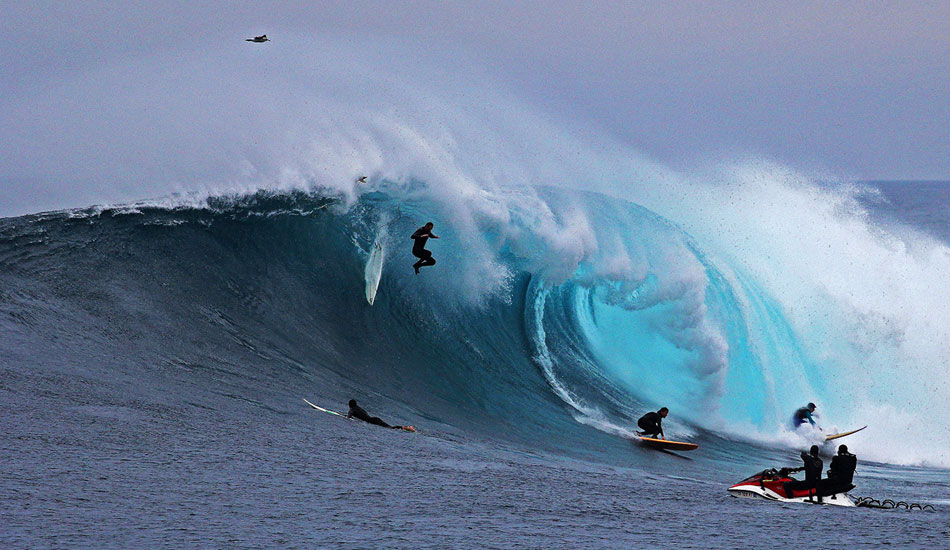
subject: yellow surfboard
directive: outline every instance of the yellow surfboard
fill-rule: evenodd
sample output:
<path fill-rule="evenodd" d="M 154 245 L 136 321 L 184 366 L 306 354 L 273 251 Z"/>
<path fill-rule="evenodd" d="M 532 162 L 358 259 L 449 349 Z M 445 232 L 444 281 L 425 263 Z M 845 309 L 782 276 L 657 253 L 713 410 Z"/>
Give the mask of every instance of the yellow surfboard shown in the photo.
<path fill-rule="evenodd" d="M 639 437 L 639 441 L 651 447 L 659 449 L 685 451 L 693 450 L 699 447 L 698 445 L 693 443 L 683 442 L 643 437 Z"/>
<path fill-rule="evenodd" d="M 826 436 L 826 441 L 830 441 L 853 434 L 867 428 L 867 425 L 860 428 L 850 431 L 842 433 Z"/>

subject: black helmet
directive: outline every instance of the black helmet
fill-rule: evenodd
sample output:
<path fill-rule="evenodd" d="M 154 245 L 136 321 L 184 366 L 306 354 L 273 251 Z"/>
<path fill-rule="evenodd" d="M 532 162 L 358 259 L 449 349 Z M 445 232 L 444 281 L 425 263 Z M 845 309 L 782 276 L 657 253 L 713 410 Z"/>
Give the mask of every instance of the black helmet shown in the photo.
<path fill-rule="evenodd" d="M 349 399 L 348 405 L 349 407 L 353 407 L 356 406 L 357 403 L 355 399 L 351 399 L 350 401 Z"/>
<path fill-rule="evenodd" d="M 807 406 L 808 409 L 812 410 L 816 409 L 816 405 L 812 402 L 809 402 Z"/>
<path fill-rule="evenodd" d="M 846 454 L 848 453 L 848 449 L 847 445 L 843 444 L 839 446 L 838 451 L 839 454 Z"/>

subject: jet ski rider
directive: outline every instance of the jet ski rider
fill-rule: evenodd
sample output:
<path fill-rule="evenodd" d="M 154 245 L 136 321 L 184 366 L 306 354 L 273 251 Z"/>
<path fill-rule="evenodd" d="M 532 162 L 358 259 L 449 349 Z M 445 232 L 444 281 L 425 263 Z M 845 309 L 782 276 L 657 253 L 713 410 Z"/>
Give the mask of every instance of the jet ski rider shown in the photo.
<path fill-rule="evenodd" d="M 793 498 L 793 490 L 808 489 L 810 495 L 817 492 L 817 485 L 821 478 L 823 466 L 823 462 L 819 456 L 819 447 L 816 445 L 812 445 L 808 453 L 803 451 L 800 455 L 804 463 L 804 467 L 788 471 L 798 471 L 803 469 L 805 472 L 805 481 L 791 481 L 784 484 L 786 498 Z M 821 497 L 819 493 L 817 501 L 821 502 Z"/>
<path fill-rule="evenodd" d="M 853 486 L 853 476 L 856 469 L 857 460 L 855 455 L 848 452 L 848 447 L 843 444 L 838 447 L 838 452 L 832 459 L 828 473 L 828 477 L 825 481 L 829 493 L 833 494 L 838 492 L 850 490 Z"/>

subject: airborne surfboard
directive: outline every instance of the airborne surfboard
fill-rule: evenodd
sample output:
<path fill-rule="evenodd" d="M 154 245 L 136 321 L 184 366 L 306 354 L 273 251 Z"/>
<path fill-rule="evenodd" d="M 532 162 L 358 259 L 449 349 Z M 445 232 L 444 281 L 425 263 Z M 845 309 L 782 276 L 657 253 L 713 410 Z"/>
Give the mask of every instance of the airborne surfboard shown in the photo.
<path fill-rule="evenodd" d="M 370 305 L 374 304 L 375 299 L 381 277 L 384 257 L 384 251 L 378 238 L 373 242 L 373 247 L 368 258 L 364 273 L 366 285 L 365 291 L 367 300 Z"/>
<path fill-rule="evenodd" d="M 850 435 L 858 432 L 867 428 L 867 425 L 860 428 L 853 430 L 837 434 L 833 434 L 825 437 L 825 441 L 830 441 Z"/>
<path fill-rule="evenodd" d="M 688 451 L 697 449 L 699 445 L 692 443 L 675 441 L 638 436 L 639 441 L 648 446 L 659 449 L 668 450 Z"/>

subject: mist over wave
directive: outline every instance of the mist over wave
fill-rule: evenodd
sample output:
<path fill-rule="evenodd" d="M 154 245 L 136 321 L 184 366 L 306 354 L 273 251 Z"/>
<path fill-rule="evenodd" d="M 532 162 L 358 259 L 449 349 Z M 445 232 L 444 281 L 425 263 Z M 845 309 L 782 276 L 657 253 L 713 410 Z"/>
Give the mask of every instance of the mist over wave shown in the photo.
<path fill-rule="evenodd" d="M 644 407 L 669 406 L 674 412 L 674 433 L 688 434 L 698 428 L 759 440 L 790 442 L 785 426 L 793 409 L 809 401 L 818 402 L 826 427 L 872 426 L 852 439 L 869 459 L 950 466 L 950 388 L 945 378 L 950 354 L 950 251 L 947 244 L 911 230 L 895 232 L 873 224 L 852 186 L 817 184 L 831 175 L 802 173 L 758 158 L 724 162 L 691 173 L 665 168 L 579 122 L 541 113 L 485 74 L 462 78 L 470 67 L 460 60 L 453 72 L 434 68 L 446 59 L 395 63 L 377 52 L 399 44 L 354 45 L 343 40 L 288 37 L 280 47 L 207 52 L 190 59 L 140 59 L 68 80 L 44 99 L 21 97 L 23 108 L 1 115 L 0 128 L 25 127 L 2 151 L 26 159 L 15 178 L 55 180 L 71 186 L 64 195 L 104 203 L 159 197 L 122 210 L 103 210 L 7 220 L 2 242 L 4 271 L 24 286 L 38 256 L 63 285 L 76 274 L 54 268 L 72 259 L 61 246 L 89 224 L 106 236 L 113 228 L 135 233 L 131 248 L 172 243 L 211 227 L 215 254 L 199 248 L 181 258 L 214 273 L 216 254 L 238 271 L 246 264 L 282 272 L 283 298 L 311 293 L 340 295 L 339 308 L 362 306 L 361 289 L 349 292 L 361 269 L 333 277 L 331 257 L 353 266 L 378 233 L 385 229 L 387 251 L 379 297 L 392 310 L 378 328 L 402 335 L 401 345 L 462 350 L 432 370 L 415 372 L 441 400 L 464 399 L 447 407 L 454 413 L 484 401 L 508 415 L 545 397 L 511 391 L 534 387 L 524 365 L 541 372 L 549 388 L 582 423 L 621 434 Z M 357 358 L 317 354 L 333 339 L 319 339 L 297 350 L 300 318 L 313 323 L 309 331 L 336 335 L 326 319 L 300 313 L 272 321 L 288 335 L 277 349 L 299 367 L 315 359 L 335 373 Z M 439 262 L 420 283 L 410 271 L 406 233 L 431 218 L 443 238 L 430 246 Z M 213 273 L 205 280 L 182 277 L 182 286 L 206 284 L 222 293 L 200 305 L 224 332 L 233 324 L 221 313 L 230 278 Z M 258 221 L 299 226 L 274 242 L 297 247 L 272 257 L 265 251 L 270 230 Z M 5 324 L 21 327 L 30 299 L 4 299 Z M 61 128 L 29 127 L 29 112 L 37 107 L 60 113 Z M 267 294 L 267 278 L 255 279 L 254 290 L 236 285 L 241 301 Z M 261 242 L 258 249 L 241 249 L 234 232 L 249 229 Z M 409 320 L 438 328 L 439 338 L 429 339 L 413 329 Z M 257 350 L 264 332 L 231 332 Z M 132 265 L 107 246 L 111 267 L 120 271 Z M 488 364 L 521 374 L 471 375 Z M 407 391 L 396 397 L 409 408 L 419 396 Z M 458 392 L 473 380 L 494 386 Z M 145 286 L 133 294 L 143 301 L 155 288 Z M 294 253 L 309 258 L 291 270 Z M 308 275 L 318 264 L 325 279 Z M 525 340 L 503 335 L 521 329 Z M 349 374 L 356 387 L 367 379 Z M 144 227 L 162 234 L 155 242 Z"/>

